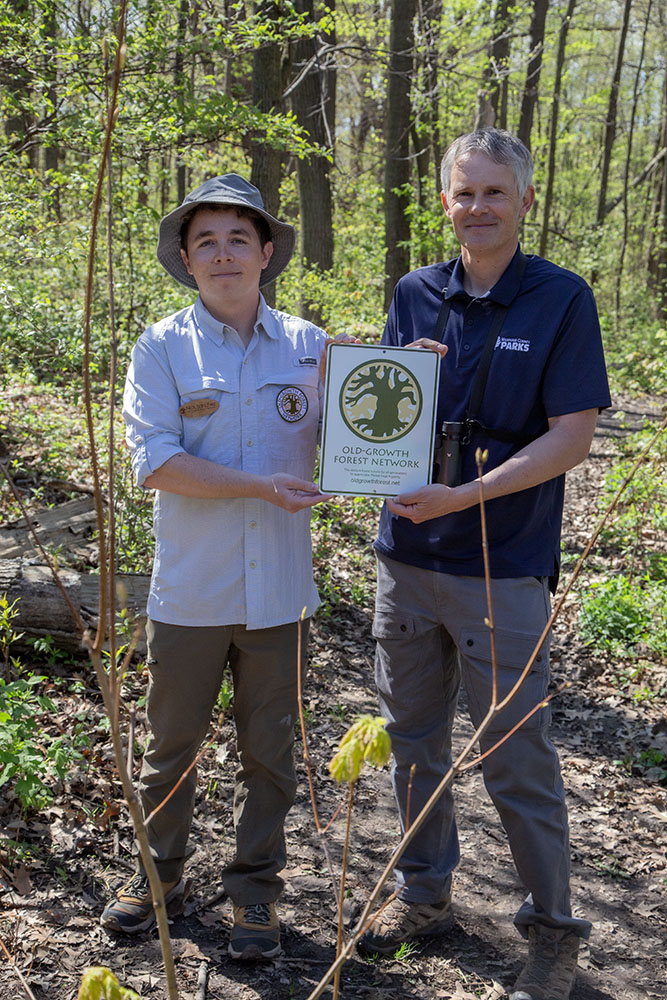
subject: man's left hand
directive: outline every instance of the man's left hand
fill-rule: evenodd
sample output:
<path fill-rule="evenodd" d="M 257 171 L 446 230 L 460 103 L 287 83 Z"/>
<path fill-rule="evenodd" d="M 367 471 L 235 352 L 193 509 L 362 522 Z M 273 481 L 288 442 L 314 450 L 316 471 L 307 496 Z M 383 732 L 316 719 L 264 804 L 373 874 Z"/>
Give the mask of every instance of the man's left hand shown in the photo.
<path fill-rule="evenodd" d="M 329 345 L 333 343 L 342 344 L 360 344 L 363 342 L 358 338 L 344 333 L 340 333 L 334 338 L 328 337 L 325 342 L 324 349 L 321 356 L 319 364 L 319 372 L 321 381 L 325 383 L 326 373 L 327 353 Z"/>
<path fill-rule="evenodd" d="M 461 509 L 455 489 L 446 486 L 442 484 L 431 484 L 386 500 L 387 507 L 391 513 L 407 518 L 417 524 L 452 512 Z"/>

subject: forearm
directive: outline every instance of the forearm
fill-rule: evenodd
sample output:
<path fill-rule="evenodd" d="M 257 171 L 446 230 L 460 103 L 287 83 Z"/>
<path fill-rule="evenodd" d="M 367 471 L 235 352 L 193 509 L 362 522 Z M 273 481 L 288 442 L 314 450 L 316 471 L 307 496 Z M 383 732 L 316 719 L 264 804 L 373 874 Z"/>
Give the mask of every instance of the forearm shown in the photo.
<path fill-rule="evenodd" d="M 202 499 L 210 499 L 252 497 L 267 499 L 270 488 L 270 477 L 260 476 L 218 464 L 209 460 L 197 457 L 181 451 L 169 459 L 145 480 L 144 484 L 147 488 L 160 490 L 185 496 Z"/>
<path fill-rule="evenodd" d="M 485 501 L 526 490 L 561 475 L 581 462 L 588 455 L 597 417 L 597 410 L 589 410 L 550 419 L 548 431 L 497 467 L 481 475 Z M 475 506 L 480 500 L 479 477 L 473 481 L 454 488 L 438 484 L 429 485 L 386 502 L 391 513 L 406 517 L 418 523 Z"/>
<path fill-rule="evenodd" d="M 548 432 L 526 446 L 499 466 L 481 475 L 484 498 L 490 500 L 531 488 L 565 473 L 583 461 L 588 453 L 598 411 L 591 411 L 592 416 L 585 420 L 574 422 L 570 425 L 567 421 L 553 423 Z M 455 489 L 460 510 L 465 509 L 479 502 L 479 478 Z"/>
<path fill-rule="evenodd" d="M 322 494 L 317 485 L 284 472 L 278 472 L 268 475 L 257 475 L 225 466 L 181 452 L 173 456 L 145 480 L 144 486 L 197 499 L 223 499 L 254 498 L 263 500 L 292 513 L 305 509 L 330 498 L 329 494 Z"/>

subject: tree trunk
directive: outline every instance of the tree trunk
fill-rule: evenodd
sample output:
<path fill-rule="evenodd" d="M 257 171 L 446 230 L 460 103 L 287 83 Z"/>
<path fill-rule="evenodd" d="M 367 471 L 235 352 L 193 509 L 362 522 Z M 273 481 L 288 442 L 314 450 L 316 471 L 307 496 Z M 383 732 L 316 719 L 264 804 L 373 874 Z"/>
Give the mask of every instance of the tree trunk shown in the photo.
<path fill-rule="evenodd" d="M 655 298 L 656 304 L 656 318 L 664 320 L 667 307 L 667 156 L 663 152 L 659 168 L 656 172 L 656 193 L 652 215 L 653 226 L 651 226 L 652 236 L 648 260 L 648 285 Z M 667 147 L 667 68 L 664 72 L 662 102 L 662 117 L 660 143 L 662 151 Z"/>
<path fill-rule="evenodd" d="M 540 238 L 539 253 L 542 257 L 546 255 L 548 243 L 549 221 L 553 196 L 558 123 L 562 76 L 564 64 L 567 37 L 577 0 L 569 0 L 567 9 L 560 27 L 556 63 L 549 129 L 549 142 L 546 185 L 545 187 L 542 225 Z"/>
<path fill-rule="evenodd" d="M 34 138 L 31 134 L 34 121 L 29 105 L 31 94 L 31 79 L 29 71 L 22 61 L 15 63 L 9 60 L 2 71 L 2 83 L 11 97 L 10 110 L 4 121 L 4 131 L 11 148 L 26 154 L 31 169 L 36 169 L 38 162 L 38 147 Z M 17 30 L 21 31 L 21 21 L 30 21 L 33 15 L 30 0 L 14 0 L 13 9 Z"/>
<path fill-rule="evenodd" d="M 596 223 L 599 227 L 604 221 L 610 166 L 616 134 L 617 120 L 618 98 L 626 41 L 629 25 L 632 0 L 625 0 L 623 17 L 609 99 L 605 128 L 603 154 Z"/>
<path fill-rule="evenodd" d="M 45 51 L 43 69 L 44 77 L 47 82 L 46 94 L 48 107 L 55 110 L 47 113 L 47 120 L 51 115 L 54 121 L 57 115 L 58 99 L 58 73 L 56 53 L 56 40 L 58 32 L 55 5 L 46 8 L 42 27 Z M 45 172 L 55 174 L 59 167 L 59 150 L 58 145 L 51 134 L 44 144 L 43 162 Z M 51 204 L 50 209 L 57 220 L 61 221 L 60 193 L 58 184 L 48 176 L 46 181 L 51 191 Z"/>
<path fill-rule="evenodd" d="M 308 133 L 313 142 L 328 148 L 333 147 L 335 107 L 336 70 L 327 54 L 318 55 L 323 43 L 335 44 L 335 37 L 318 35 L 313 38 L 300 40 L 295 47 L 294 71 L 297 76 L 308 66 L 308 70 L 291 95 L 292 106 L 298 122 Z M 333 218 L 330 179 L 331 164 L 325 156 L 312 156 L 297 161 L 300 210 L 300 253 L 306 267 L 315 266 L 324 272 L 333 268 Z M 301 314 L 306 318 L 321 325 L 323 318 L 319 304 L 301 300 Z M 295 7 L 299 13 L 305 13 L 311 22 L 316 19 L 313 0 L 297 0 Z"/>
<path fill-rule="evenodd" d="M 188 21 L 189 0 L 180 0 L 178 22 L 178 29 L 174 68 L 174 86 L 177 102 L 180 109 L 181 121 L 184 117 L 186 80 L 184 65 L 184 53 Z M 177 148 L 177 192 L 178 204 L 182 204 L 187 192 L 187 170 L 186 165 L 182 158 L 179 141 Z"/>
<path fill-rule="evenodd" d="M 528 64 L 522 100 L 518 132 L 518 136 L 527 148 L 531 149 L 531 134 L 535 107 L 537 102 L 544 44 L 545 29 L 549 0 L 533 0 L 533 9 L 530 28 L 530 58 Z"/>
<path fill-rule="evenodd" d="M 423 92 L 423 105 L 420 112 L 422 127 L 413 129 L 413 144 L 417 160 L 420 205 L 426 206 L 430 205 L 433 194 L 438 197 L 441 189 L 440 178 L 441 144 L 439 116 L 439 102 L 440 80 L 438 44 L 442 15 L 442 4 L 441 0 L 426 5 L 420 1 L 418 8 L 418 21 L 420 36 L 420 45 L 416 46 L 422 66 Z M 426 182 L 430 162 L 432 166 L 432 185 Z"/>
<path fill-rule="evenodd" d="M 283 86 L 282 75 L 282 45 L 278 42 L 270 42 L 256 50 L 253 57 L 252 84 L 252 102 L 263 114 L 280 109 Z M 274 149 L 261 142 L 252 142 L 251 146 L 252 156 L 251 182 L 260 190 L 266 210 L 275 217 L 279 216 L 280 204 L 280 187 L 282 160 L 283 155 L 280 150 Z M 260 0 L 255 6 L 256 13 L 268 21 L 280 21 L 280 0 Z M 261 289 L 270 307 L 275 305 L 275 283 Z"/>
<path fill-rule="evenodd" d="M 385 168 L 384 201 L 386 256 L 385 261 L 385 310 L 389 308 L 396 282 L 410 269 L 410 226 L 406 210 L 405 186 L 410 182 L 409 143 L 411 111 L 410 88 L 413 65 L 413 20 L 415 12 L 415 0 L 392 0 L 390 42 L 385 123 Z"/>
<path fill-rule="evenodd" d="M 510 0 L 498 0 L 494 13 L 493 36 L 489 45 L 489 59 L 484 70 L 483 86 L 479 96 L 478 123 L 493 124 L 500 128 L 507 129 L 508 68 L 510 52 L 510 31 L 512 20 L 510 12 L 511 4 Z"/>
<path fill-rule="evenodd" d="M 630 117 L 624 171 L 622 199 L 623 205 L 623 231 L 616 273 L 615 292 L 615 312 L 617 329 L 620 323 L 621 307 L 621 290 L 629 226 L 628 199 L 630 184 L 630 174 L 635 126 L 639 100 L 639 93 L 641 84 L 649 25 L 652 11 L 653 0 L 648 0 L 647 6 L 639 60 L 635 75 L 631 113 Z"/>

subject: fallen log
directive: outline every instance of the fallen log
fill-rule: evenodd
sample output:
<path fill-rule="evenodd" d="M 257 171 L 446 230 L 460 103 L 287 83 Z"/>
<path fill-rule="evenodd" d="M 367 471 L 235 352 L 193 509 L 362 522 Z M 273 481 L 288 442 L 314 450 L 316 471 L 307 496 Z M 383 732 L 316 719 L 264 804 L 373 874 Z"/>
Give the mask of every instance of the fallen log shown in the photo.
<path fill-rule="evenodd" d="M 96 525 L 94 505 L 91 496 L 32 513 L 30 517 L 31 530 L 22 519 L 0 527 L 0 595 L 6 594 L 10 605 L 15 601 L 17 614 L 12 623 L 15 632 L 25 634 L 15 645 L 20 650 L 29 648 L 28 639 L 50 637 L 58 647 L 70 652 L 84 652 L 79 628 L 62 593 L 34 542 L 33 531 L 47 552 L 54 553 L 54 561 L 59 565 L 59 576 L 70 600 L 89 629 L 96 630 L 98 621 L 99 577 L 95 572 L 81 572 L 71 566 L 89 566 L 96 555 L 97 548 L 94 539 Z M 149 576 L 141 574 L 120 574 L 115 578 L 117 611 L 127 608 L 133 619 L 143 622 L 150 580 Z M 141 652 L 145 649 L 142 635 L 137 649 Z M 70 565 L 60 568 L 65 561 Z"/>
<path fill-rule="evenodd" d="M 33 532 L 45 548 L 51 552 L 65 551 L 71 563 L 90 564 L 97 557 L 97 547 L 93 538 L 96 527 L 94 503 L 92 497 L 84 497 L 30 514 L 30 528 L 23 517 L 0 527 L 0 559 L 8 559 L 25 556 L 41 560 L 34 538 Z"/>
<path fill-rule="evenodd" d="M 15 601 L 17 614 L 12 623 L 14 631 L 24 633 L 23 638 L 15 643 L 18 649 L 29 648 L 28 639 L 50 637 L 59 648 L 72 652 L 84 652 L 80 630 L 60 589 L 54 580 L 49 567 L 43 564 L 28 563 L 24 558 L 0 559 L 0 594 L 5 594 L 10 605 Z M 79 613 L 85 625 L 92 630 L 96 630 L 98 620 L 99 576 L 95 574 L 82 574 L 70 569 L 61 569 L 58 574 L 70 600 Z M 150 576 L 138 574 L 122 574 L 115 577 L 117 612 L 126 607 L 132 618 L 141 624 L 145 619 L 145 608 L 150 581 Z M 137 649 L 141 653 L 145 648 L 142 634 Z M 121 645 L 124 639 L 119 639 L 116 645 Z"/>

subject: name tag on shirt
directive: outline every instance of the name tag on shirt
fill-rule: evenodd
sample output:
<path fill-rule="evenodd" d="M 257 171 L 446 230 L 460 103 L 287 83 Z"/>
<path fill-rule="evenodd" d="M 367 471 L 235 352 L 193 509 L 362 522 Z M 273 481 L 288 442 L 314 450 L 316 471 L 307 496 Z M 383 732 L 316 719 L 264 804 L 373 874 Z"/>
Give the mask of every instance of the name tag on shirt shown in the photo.
<path fill-rule="evenodd" d="M 219 409 L 219 402 L 213 399 L 196 399 L 187 402 L 179 407 L 179 414 L 186 418 L 193 418 L 210 415 Z"/>

